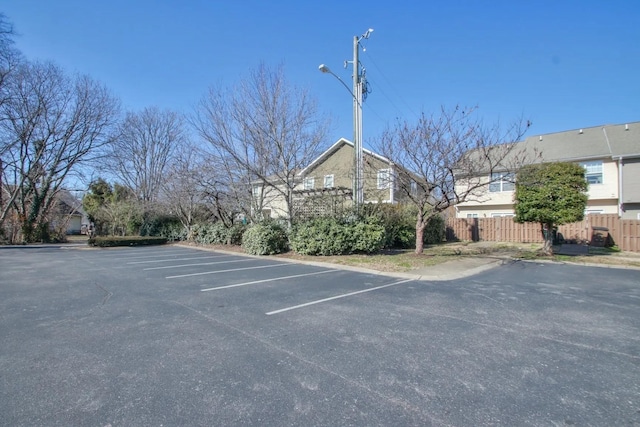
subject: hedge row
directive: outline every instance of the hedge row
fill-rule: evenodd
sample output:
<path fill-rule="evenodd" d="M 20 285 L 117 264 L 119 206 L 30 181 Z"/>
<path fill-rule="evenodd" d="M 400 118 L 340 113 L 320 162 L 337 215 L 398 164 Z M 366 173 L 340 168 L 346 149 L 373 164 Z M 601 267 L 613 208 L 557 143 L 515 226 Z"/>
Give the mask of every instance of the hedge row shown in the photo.
<path fill-rule="evenodd" d="M 167 243 L 167 238 L 163 237 L 137 236 L 126 236 L 122 237 L 116 236 L 109 236 L 105 237 L 102 236 L 98 237 L 94 237 L 88 240 L 88 244 L 91 246 L 100 247 L 132 246 L 153 245 L 161 245 Z"/>

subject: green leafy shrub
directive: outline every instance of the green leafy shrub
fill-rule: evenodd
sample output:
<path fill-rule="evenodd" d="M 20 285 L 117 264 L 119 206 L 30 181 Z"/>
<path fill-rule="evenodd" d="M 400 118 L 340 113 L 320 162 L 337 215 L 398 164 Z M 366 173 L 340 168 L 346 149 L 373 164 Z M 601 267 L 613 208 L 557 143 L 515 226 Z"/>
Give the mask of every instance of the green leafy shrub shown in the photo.
<path fill-rule="evenodd" d="M 181 241 L 186 240 L 187 234 L 185 227 L 182 224 L 179 219 L 173 216 L 163 215 L 152 215 L 145 219 L 145 220 L 140 228 L 140 236 L 151 236 L 166 237 L 168 241 Z"/>
<path fill-rule="evenodd" d="M 356 218 L 351 218 L 347 220 L 326 217 L 320 218 L 297 224 L 292 231 L 290 239 L 290 244 L 293 251 L 306 255 L 333 255 L 348 254 L 356 252 L 363 253 L 372 253 L 381 249 L 384 244 L 385 234 L 383 225 L 372 222 L 361 221 Z"/>
<path fill-rule="evenodd" d="M 409 205 L 373 204 L 363 205 L 363 213 L 365 220 L 371 222 L 373 217 L 378 222 L 384 226 L 385 232 L 385 238 L 384 247 L 391 248 L 415 248 L 417 207 Z M 438 215 L 429 221 L 424 231 L 424 236 L 423 240 L 425 244 L 435 244 L 440 243 L 444 240 L 445 234 L 445 226 L 444 219 Z"/>
<path fill-rule="evenodd" d="M 385 204 L 368 204 L 363 206 L 363 214 L 369 218 L 376 218 L 377 221 L 384 226 L 385 232 L 385 238 L 384 247 L 391 248 L 411 248 L 415 247 L 415 228 L 417 209 L 412 206 Z"/>
<path fill-rule="evenodd" d="M 105 247 L 128 246 L 155 245 L 159 245 L 167 243 L 167 239 L 163 237 L 137 236 L 112 236 L 104 237 L 94 237 L 88 240 L 88 245 L 96 247 Z"/>
<path fill-rule="evenodd" d="M 227 229 L 226 244 L 235 245 L 241 245 L 244 233 L 247 231 L 247 226 L 243 224 L 235 224 Z"/>
<path fill-rule="evenodd" d="M 246 226 L 242 224 L 235 224 L 228 228 L 223 222 L 215 222 L 215 223 L 205 224 L 197 224 L 192 227 L 192 238 L 196 243 L 205 244 L 216 244 L 221 245 L 225 244 L 238 245 L 242 244 L 242 236 L 246 229 Z"/>
<path fill-rule="evenodd" d="M 445 221 L 443 217 L 439 215 L 431 218 L 425 228 L 424 233 L 423 240 L 425 244 L 437 244 L 441 243 L 445 240 L 445 236 L 446 230 Z M 414 231 L 414 241 L 415 239 L 415 229 Z"/>
<path fill-rule="evenodd" d="M 288 243 L 287 234 L 284 228 L 273 221 L 272 223 L 256 224 L 247 229 L 244 233 L 242 239 L 242 245 L 247 253 L 255 255 L 271 255 L 285 252 L 288 248 Z"/>
<path fill-rule="evenodd" d="M 352 245 L 351 252 L 366 253 L 374 253 L 379 251 L 384 247 L 385 237 L 385 229 L 382 224 L 376 223 L 359 222 L 354 224 L 350 224 L 348 228 L 351 232 L 352 240 Z"/>

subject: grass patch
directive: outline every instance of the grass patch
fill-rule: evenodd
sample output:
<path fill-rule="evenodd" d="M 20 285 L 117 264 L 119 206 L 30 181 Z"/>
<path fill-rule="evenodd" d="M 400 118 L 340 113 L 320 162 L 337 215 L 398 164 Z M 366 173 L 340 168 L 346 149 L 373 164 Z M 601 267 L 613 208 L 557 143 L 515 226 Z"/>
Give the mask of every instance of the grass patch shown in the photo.
<path fill-rule="evenodd" d="M 425 247 L 423 255 L 416 255 L 413 250 L 385 250 L 377 254 L 366 255 L 360 254 L 333 256 L 313 256 L 301 255 L 291 252 L 275 255 L 277 257 L 366 268 L 379 271 L 392 272 L 410 272 L 415 270 L 440 264 L 453 260 L 465 257 L 494 257 L 511 258 L 525 260 L 547 260 L 563 262 L 589 263 L 640 267 L 640 255 L 636 254 L 622 253 L 616 249 L 612 250 L 608 248 L 593 248 L 598 252 L 578 256 L 556 255 L 550 257 L 540 253 L 542 245 L 526 243 L 522 244 L 498 242 L 453 242 L 436 245 L 429 245 Z M 236 246 L 216 245 L 218 246 L 206 245 L 214 249 L 243 252 L 243 248 Z"/>

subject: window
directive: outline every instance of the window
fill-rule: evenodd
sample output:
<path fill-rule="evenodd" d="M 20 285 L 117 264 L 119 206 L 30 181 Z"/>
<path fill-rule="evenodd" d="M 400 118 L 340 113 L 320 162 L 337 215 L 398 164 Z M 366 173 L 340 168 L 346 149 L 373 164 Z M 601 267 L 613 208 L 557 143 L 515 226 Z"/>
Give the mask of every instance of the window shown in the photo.
<path fill-rule="evenodd" d="M 602 184 L 603 180 L 603 161 L 591 161 L 589 162 L 584 162 L 579 164 L 585 168 L 585 176 L 589 184 Z"/>
<path fill-rule="evenodd" d="M 254 186 L 253 189 L 253 194 L 254 198 L 259 198 L 261 194 L 261 187 L 259 186 Z"/>
<path fill-rule="evenodd" d="M 491 213 L 491 217 L 495 218 L 496 217 L 513 217 L 516 215 L 509 213 Z"/>
<path fill-rule="evenodd" d="M 324 178 L 324 188 L 333 188 L 334 186 L 334 175 L 325 175 Z"/>
<path fill-rule="evenodd" d="M 513 191 L 515 187 L 514 180 L 514 175 L 511 173 L 493 173 L 491 176 L 491 182 L 489 188 L 490 192 L 500 192 Z"/>
<path fill-rule="evenodd" d="M 315 182 L 314 177 L 308 177 L 304 179 L 304 190 L 309 190 L 314 189 L 314 186 Z"/>
<path fill-rule="evenodd" d="M 390 187 L 390 170 L 388 169 L 380 169 L 377 174 L 377 189 L 386 189 Z"/>
<path fill-rule="evenodd" d="M 417 193 L 417 182 L 413 180 L 410 183 L 410 192 L 412 195 L 416 195 Z"/>
<path fill-rule="evenodd" d="M 476 213 L 470 214 L 472 213 L 466 215 L 467 218 L 478 218 L 478 214 Z"/>

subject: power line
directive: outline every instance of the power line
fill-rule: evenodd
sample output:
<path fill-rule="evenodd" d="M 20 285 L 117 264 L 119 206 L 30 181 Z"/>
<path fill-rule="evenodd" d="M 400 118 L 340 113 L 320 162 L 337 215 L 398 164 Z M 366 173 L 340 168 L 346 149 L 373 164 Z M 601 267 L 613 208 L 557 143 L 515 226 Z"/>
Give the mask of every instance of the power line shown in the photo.
<path fill-rule="evenodd" d="M 379 72 L 383 79 L 386 83 L 392 90 L 396 94 L 398 99 L 405 105 L 406 109 L 410 111 L 416 118 L 420 117 L 409 105 L 404 98 L 387 77 L 380 67 L 379 67 L 374 58 L 368 51 L 363 52 L 367 55 L 367 59 L 372 63 L 375 69 Z M 398 112 L 402 111 L 391 98 L 387 95 L 385 91 L 380 86 L 380 90 L 385 98 L 387 99 Z"/>

